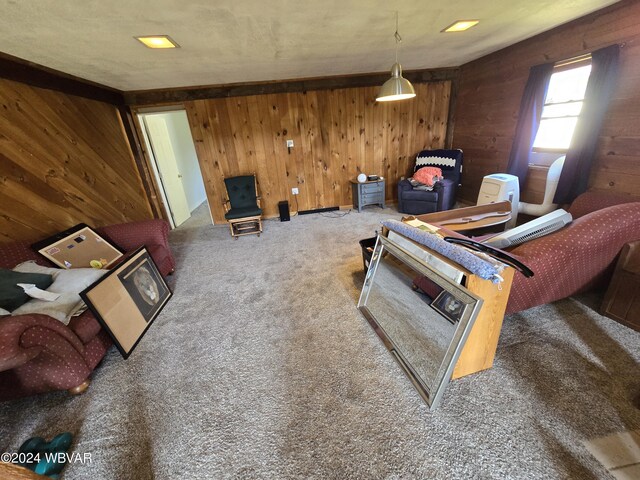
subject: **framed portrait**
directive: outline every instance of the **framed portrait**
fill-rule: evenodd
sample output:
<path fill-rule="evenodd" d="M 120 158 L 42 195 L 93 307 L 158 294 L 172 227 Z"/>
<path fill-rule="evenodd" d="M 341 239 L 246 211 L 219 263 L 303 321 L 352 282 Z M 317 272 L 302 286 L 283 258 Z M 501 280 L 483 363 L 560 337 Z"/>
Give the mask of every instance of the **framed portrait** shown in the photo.
<path fill-rule="evenodd" d="M 172 295 L 171 291 L 145 247 L 141 247 L 96 282 L 79 294 L 97 319 L 109 334 L 123 357 L 127 359 Z"/>
<path fill-rule="evenodd" d="M 466 304 L 459 300 L 452 294 L 444 289 L 433 301 L 431 305 L 434 309 L 444 316 L 447 320 L 453 324 L 455 324 L 460 321 L 464 314 Z"/>
<path fill-rule="evenodd" d="M 101 236 L 90 227 L 85 224 L 79 224 L 71 228 L 32 245 L 33 249 L 58 266 L 65 269 L 78 268 L 93 268 L 100 269 L 107 268 L 113 265 L 123 256 L 123 252 Z"/>

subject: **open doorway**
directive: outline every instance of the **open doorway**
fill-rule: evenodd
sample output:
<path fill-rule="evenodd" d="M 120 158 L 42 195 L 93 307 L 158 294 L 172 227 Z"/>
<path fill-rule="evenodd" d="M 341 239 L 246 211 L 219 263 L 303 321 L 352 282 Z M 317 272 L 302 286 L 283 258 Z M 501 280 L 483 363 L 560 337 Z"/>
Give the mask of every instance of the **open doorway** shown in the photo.
<path fill-rule="evenodd" d="M 213 223 L 207 202 L 205 189 L 185 109 L 168 111 L 138 113 L 144 139 L 151 163 L 172 228 L 193 223 L 204 224 Z"/>

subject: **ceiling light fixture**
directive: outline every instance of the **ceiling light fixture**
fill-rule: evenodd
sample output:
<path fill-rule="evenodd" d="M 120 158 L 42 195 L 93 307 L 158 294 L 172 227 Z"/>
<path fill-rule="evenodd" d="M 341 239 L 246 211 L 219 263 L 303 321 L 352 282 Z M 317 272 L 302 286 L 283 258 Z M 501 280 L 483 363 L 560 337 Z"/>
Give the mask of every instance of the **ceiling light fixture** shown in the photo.
<path fill-rule="evenodd" d="M 144 45 L 149 48 L 158 49 L 162 49 L 181 48 L 178 44 L 167 35 L 156 35 L 152 36 L 139 36 L 133 37 Z"/>
<path fill-rule="evenodd" d="M 442 32 L 458 32 L 467 30 L 472 27 L 478 24 L 480 22 L 477 20 L 460 20 L 455 22 L 441 31 Z"/>
<path fill-rule="evenodd" d="M 402 68 L 398 61 L 398 49 L 402 39 L 398 32 L 398 13 L 396 10 L 396 30 L 394 35 L 396 42 L 396 60 L 391 69 L 391 78 L 384 83 L 381 87 L 376 101 L 382 102 L 387 101 L 394 101 L 412 98 L 416 96 L 415 90 L 410 82 L 402 76 Z"/>

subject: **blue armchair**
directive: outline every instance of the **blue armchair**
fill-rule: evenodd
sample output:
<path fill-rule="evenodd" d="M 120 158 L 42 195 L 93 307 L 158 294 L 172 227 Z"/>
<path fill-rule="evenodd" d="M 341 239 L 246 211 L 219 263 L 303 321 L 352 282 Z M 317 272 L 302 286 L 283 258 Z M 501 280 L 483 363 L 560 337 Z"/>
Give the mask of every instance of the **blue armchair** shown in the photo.
<path fill-rule="evenodd" d="M 416 215 L 448 210 L 454 207 L 457 186 L 461 184 L 463 153 L 461 149 L 450 150 L 440 149 L 438 150 L 423 150 L 417 156 L 413 172 L 423 167 L 430 166 L 441 168 L 444 179 L 435 184 L 432 191 L 415 190 L 408 180 L 401 180 L 398 185 L 398 212 Z"/>

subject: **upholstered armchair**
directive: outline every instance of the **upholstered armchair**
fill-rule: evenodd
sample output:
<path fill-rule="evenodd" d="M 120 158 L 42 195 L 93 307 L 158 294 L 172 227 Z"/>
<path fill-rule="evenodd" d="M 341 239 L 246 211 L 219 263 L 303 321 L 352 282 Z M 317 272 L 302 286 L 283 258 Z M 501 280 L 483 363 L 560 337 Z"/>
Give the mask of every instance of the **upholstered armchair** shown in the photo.
<path fill-rule="evenodd" d="M 408 180 L 401 180 L 398 185 L 398 212 L 416 215 L 448 210 L 454 207 L 457 186 L 461 183 L 461 178 L 463 158 L 463 152 L 459 149 L 450 150 L 444 149 L 438 150 L 423 150 L 418 154 L 413 171 L 414 173 L 422 167 L 431 166 L 441 168 L 444 179 L 435 184 L 432 191 L 427 191 L 415 189 Z"/>

